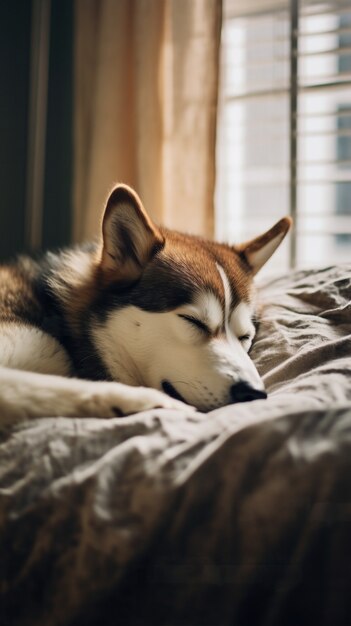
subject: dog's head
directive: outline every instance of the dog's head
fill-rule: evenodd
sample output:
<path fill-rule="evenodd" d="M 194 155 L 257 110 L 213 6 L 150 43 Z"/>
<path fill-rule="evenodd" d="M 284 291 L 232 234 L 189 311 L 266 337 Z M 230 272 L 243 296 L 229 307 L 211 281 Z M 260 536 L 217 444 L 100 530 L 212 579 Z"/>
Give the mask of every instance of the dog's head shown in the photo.
<path fill-rule="evenodd" d="M 227 404 L 266 397 L 262 382 L 252 361 L 248 355 L 255 333 L 255 311 L 253 277 L 278 247 L 289 229 L 292 220 L 284 218 L 263 235 L 240 246 L 231 247 L 157 227 L 147 214 L 137 194 L 125 185 L 118 185 L 109 197 L 103 220 L 103 245 L 99 273 L 101 295 L 95 309 L 91 331 L 96 348 L 112 378 L 131 385 L 143 385 L 161 389 L 203 410 L 208 410 Z"/>

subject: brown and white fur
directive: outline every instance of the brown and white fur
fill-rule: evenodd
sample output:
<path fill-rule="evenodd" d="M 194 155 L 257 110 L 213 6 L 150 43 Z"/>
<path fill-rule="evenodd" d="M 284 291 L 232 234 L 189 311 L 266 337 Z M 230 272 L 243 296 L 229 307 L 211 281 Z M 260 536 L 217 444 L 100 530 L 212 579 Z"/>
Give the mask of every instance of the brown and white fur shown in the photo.
<path fill-rule="evenodd" d="M 39 262 L 26 257 L 0 268 L 0 423 L 44 416 L 88 416 L 107 417 L 129 414 L 156 407 L 185 409 L 183 402 L 205 411 L 230 403 L 266 398 L 262 382 L 248 353 L 255 334 L 254 315 L 255 302 L 253 278 L 282 241 L 290 226 L 290 218 L 284 218 L 265 234 L 241 246 L 232 247 L 157 227 L 149 217 L 136 193 L 125 185 L 118 185 L 109 196 L 103 219 L 101 242 L 57 253 L 48 253 Z"/>

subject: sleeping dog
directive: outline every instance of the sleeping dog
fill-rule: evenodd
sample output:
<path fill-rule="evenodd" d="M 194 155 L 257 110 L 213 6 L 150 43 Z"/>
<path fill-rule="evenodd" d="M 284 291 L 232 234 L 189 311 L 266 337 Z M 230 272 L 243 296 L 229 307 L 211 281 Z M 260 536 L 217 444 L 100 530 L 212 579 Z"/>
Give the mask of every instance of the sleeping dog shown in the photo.
<path fill-rule="evenodd" d="M 248 353 L 255 334 L 254 276 L 281 243 L 291 224 L 290 218 L 284 217 L 266 233 L 238 247 L 216 243 L 156 226 L 147 213 L 138 195 L 129 186 L 118 184 L 109 196 L 102 222 L 102 235 L 96 243 L 44 255 L 39 261 L 24 257 L 0 268 L 0 422 L 47 416 L 87 416 L 108 417 L 126 415 L 157 407 L 184 409 L 184 402 L 204 412 L 231 403 L 262 399 L 266 397 L 262 382 Z"/>

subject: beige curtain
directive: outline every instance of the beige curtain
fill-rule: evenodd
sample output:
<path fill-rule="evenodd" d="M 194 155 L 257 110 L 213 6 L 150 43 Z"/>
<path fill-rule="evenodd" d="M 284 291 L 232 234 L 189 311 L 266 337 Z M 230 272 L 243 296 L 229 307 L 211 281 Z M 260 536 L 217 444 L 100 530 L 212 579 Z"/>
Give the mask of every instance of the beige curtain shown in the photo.
<path fill-rule="evenodd" d="M 102 208 L 107 194 L 115 182 L 124 182 L 133 186 L 141 196 L 147 209 L 156 221 L 169 227 L 209 236 L 213 231 L 213 203 L 215 175 L 215 140 L 221 12 L 221 0 L 75 0 L 75 66 L 74 209 L 74 234 L 76 242 L 93 236 L 98 232 Z"/>

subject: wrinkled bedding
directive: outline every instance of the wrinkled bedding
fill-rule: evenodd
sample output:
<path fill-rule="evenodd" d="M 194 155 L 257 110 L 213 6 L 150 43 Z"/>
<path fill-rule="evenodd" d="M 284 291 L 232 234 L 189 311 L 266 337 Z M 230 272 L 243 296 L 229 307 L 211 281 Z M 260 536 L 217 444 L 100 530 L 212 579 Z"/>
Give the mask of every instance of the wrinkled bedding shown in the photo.
<path fill-rule="evenodd" d="M 260 292 L 261 322 L 252 355 L 268 389 L 268 400 L 229 406 L 204 415 L 156 410 L 123 419 L 45 419 L 24 423 L 0 434 L 0 626 L 158 626 L 302 626 L 351 624 L 351 265 L 308 272 L 301 271 L 268 283 Z"/>

